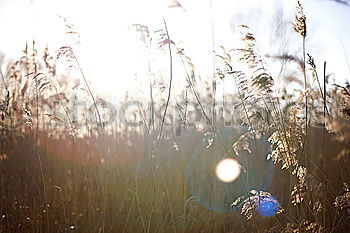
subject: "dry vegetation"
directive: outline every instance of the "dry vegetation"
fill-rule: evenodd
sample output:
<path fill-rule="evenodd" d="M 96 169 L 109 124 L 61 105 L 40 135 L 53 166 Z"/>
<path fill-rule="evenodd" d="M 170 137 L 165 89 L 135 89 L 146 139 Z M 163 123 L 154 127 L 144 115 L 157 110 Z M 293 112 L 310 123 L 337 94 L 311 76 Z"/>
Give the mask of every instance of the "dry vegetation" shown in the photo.
<path fill-rule="evenodd" d="M 246 25 L 240 25 L 241 40 L 238 47 L 231 49 L 222 48 L 216 55 L 217 68 L 215 77 L 205 80 L 198 76 L 190 57 L 169 36 L 167 27 L 153 33 L 144 25 L 133 25 L 150 56 L 154 53 L 165 54 L 171 66 L 168 73 L 162 74 L 152 70 L 152 59 L 149 63 L 149 106 L 140 106 L 126 116 L 132 119 L 141 119 L 142 123 L 132 127 L 125 125 L 115 114 L 113 124 L 105 124 L 108 117 L 108 103 L 96 97 L 90 88 L 72 48 L 67 46 L 61 48 L 57 56 L 51 56 L 48 49 L 37 52 L 35 42 L 27 44 L 20 59 L 9 64 L 1 75 L 0 166 L 0 232 L 126 232 L 324 232 L 350 232 L 350 226 L 350 163 L 350 88 L 331 83 L 326 67 L 316 67 L 313 57 L 306 52 L 305 40 L 308 36 L 306 18 L 302 6 L 298 1 L 296 21 L 292 26 L 301 38 L 302 55 L 281 54 L 265 57 L 259 54 L 254 35 Z M 222 184 L 212 175 L 213 165 L 226 156 L 239 160 L 243 169 L 240 179 L 231 184 Z M 272 79 L 263 59 L 270 59 L 288 64 L 297 64 L 296 69 L 284 74 L 282 81 Z M 179 97 L 172 93 L 173 65 L 175 58 L 181 62 L 186 80 L 184 90 Z M 221 106 L 215 106 L 215 84 L 226 79 L 235 79 L 235 87 L 226 87 L 226 102 Z M 84 82 L 58 74 L 55 67 L 57 59 L 68 60 L 70 68 L 78 70 Z M 91 103 L 91 108 L 85 107 L 79 116 L 74 113 L 80 101 Z M 231 112 L 230 119 L 223 117 L 226 112 Z M 136 100 L 126 96 L 125 101 Z M 176 111 L 176 116 L 168 113 Z M 200 121 L 193 116 L 201 116 Z M 284 85 L 275 85 L 285 81 Z"/>

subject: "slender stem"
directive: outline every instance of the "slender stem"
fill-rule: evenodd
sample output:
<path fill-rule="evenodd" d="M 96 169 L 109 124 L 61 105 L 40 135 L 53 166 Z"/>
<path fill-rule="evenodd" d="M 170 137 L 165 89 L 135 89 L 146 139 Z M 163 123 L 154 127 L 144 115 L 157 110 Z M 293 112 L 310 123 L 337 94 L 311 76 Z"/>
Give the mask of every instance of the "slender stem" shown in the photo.
<path fill-rule="evenodd" d="M 168 187 L 168 186 L 164 172 L 164 171 L 162 167 L 163 166 L 159 166 L 162 177 L 164 184 L 165 191 L 169 207 L 170 214 L 172 219 L 172 223 L 174 233 L 178 233 L 177 232 L 175 217 L 174 212 L 171 201 L 170 197 L 170 193 Z"/>
<path fill-rule="evenodd" d="M 148 64 L 149 78 L 150 97 L 151 103 L 150 109 L 151 111 L 150 121 L 149 123 L 151 127 L 152 125 L 152 131 L 151 133 L 153 138 L 154 127 L 155 129 L 154 124 L 154 114 L 155 116 L 154 106 L 153 89 L 151 77 L 150 74 L 151 76 L 151 66 L 150 61 Z"/>
<path fill-rule="evenodd" d="M 218 138 L 220 142 L 223 146 L 226 151 L 227 155 L 228 153 L 233 159 L 233 155 L 230 152 L 230 151 L 219 134 L 216 129 L 214 125 L 213 125 L 205 111 L 203 106 L 201 102 L 200 101 L 198 94 L 194 87 L 193 83 L 188 79 L 189 82 L 193 93 L 202 111 L 202 112 L 208 123 L 214 132 L 215 134 Z"/>
<path fill-rule="evenodd" d="M 172 52 L 170 43 L 170 39 L 166 22 L 164 18 L 163 19 L 163 20 L 166 32 L 168 43 L 169 54 L 170 62 L 170 74 L 169 87 L 167 100 L 163 116 L 161 124 L 161 126 L 158 141 L 160 141 L 162 137 L 162 135 L 164 124 L 165 119 L 167 111 L 169 104 L 171 93 L 172 84 L 173 74 L 172 54 Z"/>
<path fill-rule="evenodd" d="M 324 101 L 324 93 L 323 93 L 319 79 L 317 72 L 315 70 L 315 74 L 316 78 L 319 88 L 320 93 L 323 101 Z M 328 115 L 329 113 L 327 107 L 325 103 L 326 102 L 324 102 L 325 111 L 326 111 Z M 324 78 L 326 78 L 325 76 Z"/>
<path fill-rule="evenodd" d="M 146 230 L 146 226 L 145 226 L 143 217 L 142 213 L 141 206 L 139 198 L 138 187 L 138 169 L 136 170 L 135 183 L 135 197 L 140 217 L 143 231 L 144 233 L 148 232 Z"/>
<path fill-rule="evenodd" d="M 216 95 L 217 83 L 215 79 L 216 65 L 215 58 L 215 54 L 213 54 L 212 58 L 213 60 L 213 67 L 212 86 L 212 121 L 213 125 L 215 125 L 216 119 L 216 114 L 215 110 L 216 104 Z M 210 52 L 214 53 L 215 48 L 215 42 L 214 23 L 214 17 L 213 6 L 213 2 L 214 1 L 210 0 L 211 16 L 211 27 L 212 45 L 212 51 Z"/>
<path fill-rule="evenodd" d="M 35 44 L 33 40 L 33 55 L 32 53 L 33 58 L 34 70 L 35 89 L 36 95 L 35 94 L 36 100 L 36 127 L 34 131 L 35 151 L 39 163 L 41 175 L 41 178 L 43 183 L 44 199 L 45 202 L 44 205 L 46 209 L 47 201 L 47 197 L 46 184 L 44 172 L 43 165 L 40 154 L 39 153 L 38 146 L 38 142 L 39 122 L 39 91 L 38 84 L 39 86 L 38 80 L 38 76 L 42 73 L 38 73 L 38 69 L 35 58 L 36 58 Z M 49 220 L 49 211 L 47 214 L 48 222 L 47 229 L 49 232 L 50 227 Z"/>
<path fill-rule="evenodd" d="M 306 46 L 305 44 L 306 36 L 303 36 L 303 69 L 304 79 L 305 97 L 305 133 L 304 142 L 302 148 L 302 153 L 300 154 L 305 154 L 305 160 L 307 167 L 308 165 L 307 150 L 307 146 L 308 128 L 308 91 L 307 84 L 306 65 Z"/>
<path fill-rule="evenodd" d="M 305 39 L 305 35 L 303 38 L 303 61 L 304 65 L 303 69 L 304 79 L 305 98 L 305 120 L 306 134 L 307 136 L 308 120 L 308 103 L 307 88 L 307 84 L 306 67 L 306 58 Z"/>
<path fill-rule="evenodd" d="M 91 90 L 86 78 L 82 69 L 79 62 L 78 61 L 77 57 L 74 55 L 75 60 L 77 64 L 79 70 L 83 78 L 89 93 L 93 101 L 96 112 L 98 116 L 98 121 L 99 119 L 100 126 L 102 129 L 103 131 L 103 126 L 100 113 L 97 107 L 97 104 L 94 96 Z"/>
<path fill-rule="evenodd" d="M 135 203 L 135 198 L 133 198 L 128 212 L 127 217 L 125 221 L 125 222 L 122 233 L 124 233 L 126 231 L 127 225 L 131 215 L 133 209 L 134 201 Z"/>

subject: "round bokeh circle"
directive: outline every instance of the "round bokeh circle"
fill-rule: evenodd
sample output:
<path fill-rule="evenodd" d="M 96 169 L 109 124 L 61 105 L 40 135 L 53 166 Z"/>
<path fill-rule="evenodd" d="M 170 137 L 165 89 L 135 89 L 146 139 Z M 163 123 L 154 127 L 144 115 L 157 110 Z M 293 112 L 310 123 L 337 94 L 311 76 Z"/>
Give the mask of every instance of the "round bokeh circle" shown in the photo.
<path fill-rule="evenodd" d="M 214 134 L 206 134 L 201 141 L 199 141 L 195 147 L 187 168 L 187 180 L 191 194 L 196 201 L 201 205 L 210 210 L 221 213 L 229 213 L 240 209 L 237 207 L 230 206 L 237 198 L 248 195 L 250 190 L 268 190 L 273 175 L 274 165 L 272 161 L 266 159 L 267 155 L 271 152 L 271 146 L 266 137 L 262 136 L 258 139 L 249 139 L 249 148 L 252 152 L 241 150 L 237 156 L 231 149 L 231 154 L 236 161 L 242 166 L 240 176 L 232 182 L 227 183 L 219 180 L 215 173 L 216 165 L 224 159 L 230 157 L 220 141 Z M 240 125 L 232 127 L 228 127 L 217 129 L 217 131 L 227 148 L 231 148 L 232 144 L 243 134 L 248 130 L 246 127 Z"/>

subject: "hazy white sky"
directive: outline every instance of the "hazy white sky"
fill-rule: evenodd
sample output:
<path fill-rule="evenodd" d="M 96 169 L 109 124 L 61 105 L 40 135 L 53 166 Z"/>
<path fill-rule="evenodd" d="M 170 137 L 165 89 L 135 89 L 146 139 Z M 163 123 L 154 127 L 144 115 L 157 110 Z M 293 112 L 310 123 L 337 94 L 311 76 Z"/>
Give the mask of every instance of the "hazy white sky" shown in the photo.
<path fill-rule="evenodd" d="M 185 10 L 178 8 L 166 8 L 171 4 L 171 0 L 130 0 L 126 1 L 110 0 L 0 0 L 0 26 L 1 30 L 0 45 L 0 51 L 9 57 L 15 58 L 19 56 L 26 40 L 30 41 L 34 38 L 41 47 L 48 42 L 50 48 L 54 51 L 67 42 L 64 25 L 57 15 L 67 17 L 76 27 L 81 36 L 81 44 L 78 50 L 81 63 L 88 77 L 93 83 L 96 90 L 100 91 L 101 95 L 108 93 L 115 93 L 123 89 L 121 83 L 131 79 L 132 74 L 137 66 L 143 62 L 140 43 L 128 30 L 129 26 L 134 23 L 149 25 L 152 31 L 163 27 L 162 16 L 167 20 L 171 38 L 176 42 L 182 41 L 187 51 L 203 74 L 211 72 L 212 50 L 212 18 L 214 27 L 214 38 L 215 46 L 223 45 L 229 48 L 234 47 L 234 31 L 235 25 L 244 24 L 250 25 L 255 33 L 261 50 L 263 54 L 278 52 L 274 47 L 273 36 L 273 30 L 278 12 L 283 12 L 284 17 L 291 22 L 295 14 L 295 1 L 285 0 L 212 0 L 212 9 L 210 0 L 179 0 Z M 327 0 L 303 0 L 303 4 L 307 15 L 311 36 L 308 40 L 308 52 L 313 54 L 320 68 L 325 59 L 328 63 L 329 72 L 334 72 L 340 84 L 350 77 L 350 72 L 345 59 L 344 49 L 350 58 L 350 7 L 346 7 Z M 292 40 L 298 39 L 297 34 Z M 341 40 L 343 41 L 344 51 L 342 47 Z"/>

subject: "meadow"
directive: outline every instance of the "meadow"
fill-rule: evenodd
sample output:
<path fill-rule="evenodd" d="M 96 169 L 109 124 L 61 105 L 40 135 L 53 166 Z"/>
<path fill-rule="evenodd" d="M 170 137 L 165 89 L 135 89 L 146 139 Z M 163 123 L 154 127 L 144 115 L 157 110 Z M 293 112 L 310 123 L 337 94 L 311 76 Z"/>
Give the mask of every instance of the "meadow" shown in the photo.
<path fill-rule="evenodd" d="M 21 58 L 1 65 L 0 112 L 0 232 L 32 232 L 131 233 L 240 232 L 284 232 L 289 233 L 350 232 L 350 162 L 350 86 L 339 85 L 328 71 L 327 61 L 317 68 L 313 56 L 309 54 L 305 41 L 309 37 L 307 19 L 302 6 L 298 1 L 295 20 L 290 26 L 300 40 L 294 42 L 302 49 L 300 54 L 280 54 L 267 56 L 260 54 L 254 34 L 247 25 L 239 25 L 240 38 L 235 49 L 219 47 L 214 55 L 216 69 L 211 77 L 200 77 L 193 62 L 184 49 L 171 39 L 165 18 L 163 28 L 153 32 L 146 25 L 136 24 L 131 26 L 150 55 L 147 85 L 141 87 L 147 95 L 140 100 L 131 93 L 126 94 L 118 107 L 96 96 L 72 47 L 64 46 L 54 54 L 48 48 L 38 50 L 34 41 L 26 44 Z M 222 182 L 215 172 L 216 165 L 225 158 L 231 158 L 239 163 L 239 176 L 233 182 Z M 68 69 L 75 70 L 80 79 L 59 74 L 56 63 L 63 60 Z M 267 59 L 281 67 L 281 77 L 277 79 L 271 76 L 266 64 Z M 159 73 L 152 54 L 162 54 L 165 68 Z M 185 81 L 180 86 L 175 80 L 180 71 Z M 76 35 L 69 23 L 65 21 L 69 34 Z M 234 81 L 232 87 L 224 83 L 229 79 Z M 219 83 L 226 89 L 218 91 Z"/>

